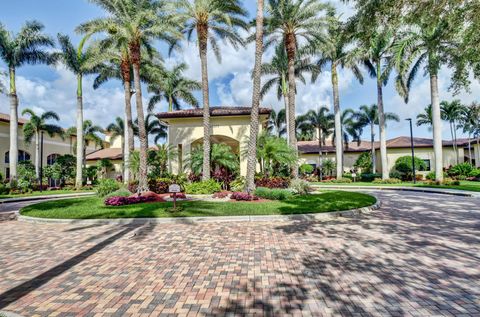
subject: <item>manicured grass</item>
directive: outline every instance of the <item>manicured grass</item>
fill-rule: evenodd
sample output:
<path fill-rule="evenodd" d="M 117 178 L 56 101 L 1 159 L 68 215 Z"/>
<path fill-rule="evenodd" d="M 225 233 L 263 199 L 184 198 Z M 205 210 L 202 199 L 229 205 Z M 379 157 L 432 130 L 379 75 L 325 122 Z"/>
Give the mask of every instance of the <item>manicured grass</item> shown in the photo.
<path fill-rule="evenodd" d="M 39 192 L 41 191 L 35 191 L 31 193 L 21 194 L 14 194 L 0 195 L 0 199 L 15 198 L 25 197 L 38 196 L 50 195 L 67 194 L 71 194 L 89 192 L 95 192 L 91 190 L 78 190 L 80 191 L 74 190 L 50 190 L 48 191 Z"/>
<path fill-rule="evenodd" d="M 105 206 L 101 198 L 95 197 L 77 198 L 44 202 L 23 208 L 21 214 L 27 216 L 46 218 L 81 219 L 108 218 L 178 217 L 201 216 L 228 216 L 251 215 L 278 215 L 308 213 L 318 213 L 353 209 L 373 205 L 376 201 L 375 197 L 360 193 L 336 191 L 329 191 L 324 193 L 298 196 L 287 201 L 249 202 L 223 202 L 189 201 L 178 202 L 179 206 L 183 207 L 182 211 L 173 213 L 166 210 L 172 206 L 172 202 L 152 203 L 147 203 L 123 206 Z"/>
<path fill-rule="evenodd" d="M 329 185 L 336 186 L 334 185 L 347 186 L 390 186 L 413 187 L 421 187 L 434 188 L 453 189 L 480 192 L 480 182 L 468 181 L 460 181 L 460 185 L 456 186 L 434 185 L 425 184 L 420 182 L 414 185 L 412 182 L 404 182 L 396 184 L 376 184 L 369 182 L 340 183 L 323 183 L 315 182 L 311 184 L 323 186 L 321 185 Z"/>

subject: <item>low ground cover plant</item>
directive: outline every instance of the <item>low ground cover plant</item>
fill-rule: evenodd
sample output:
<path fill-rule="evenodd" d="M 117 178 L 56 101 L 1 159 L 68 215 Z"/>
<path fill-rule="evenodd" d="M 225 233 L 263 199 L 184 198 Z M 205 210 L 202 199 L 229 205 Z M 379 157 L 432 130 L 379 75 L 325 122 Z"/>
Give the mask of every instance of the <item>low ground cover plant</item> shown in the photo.
<path fill-rule="evenodd" d="M 293 193 L 290 190 L 286 189 L 272 189 L 264 187 L 257 187 L 255 191 L 255 196 L 262 198 L 273 200 L 285 200 L 289 199 L 293 197 Z"/>
<path fill-rule="evenodd" d="M 96 190 L 99 197 L 103 197 L 120 189 L 120 183 L 115 180 L 111 179 L 100 179 L 97 187 Z"/>
<path fill-rule="evenodd" d="M 124 188 L 121 188 L 113 192 L 106 195 L 105 194 L 105 199 L 117 196 L 118 197 L 128 197 L 132 195 L 132 194 L 128 189 Z"/>
<path fill-rule="evenodd" d="M 189 183 L 185 185 L 185 192 L 188 194 L 212 194 L 216 192 L 220 192 L 222 189 L 221 184 L 212 179 L 193 183 Z"/>
<path fill-rule="evenodd" d="M 258 197 L 254 195 L 249 194 L 245 192 L 233 192 L 230 197 L 231 199 L 239 201 L 249 201 L 258 200 Z"/>
<path fill-rule="evenodd" d="M 264 177 L 260 178 L 256 178 L 255 180 L 255 184 L 257 187 L 278 188 L 288 188 L 290 183 L 290 179 L 285 177 Z"/>
<path fill-rule="evenodd" d="M 380 178 L 376 178 L 372 183 L 377 184 L 398 184 L 403 182 L 401 180 L 396 178 L 384 179 Z"/>
<path fill-rule="evenodd" d="M 104 200 L 105 205 L 110 206 L 119 206 L 135 204 L 149 202 L 155 201 L 155 197 L 149 196 L 133 196 L 129 197 L 118 196 L 114 196 Z"/>

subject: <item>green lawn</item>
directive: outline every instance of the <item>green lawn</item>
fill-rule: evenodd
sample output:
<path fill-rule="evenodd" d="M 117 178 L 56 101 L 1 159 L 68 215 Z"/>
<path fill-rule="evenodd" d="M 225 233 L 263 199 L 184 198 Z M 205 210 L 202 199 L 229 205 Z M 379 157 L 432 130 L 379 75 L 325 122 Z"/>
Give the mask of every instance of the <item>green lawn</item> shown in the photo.
<path fill-rule="evenodd" d="M 46 218 L 80 219 L 111 218 L 174 217 L 205 216 L 229 216 L 252 215 L 277 215 L 326 212 L 353 209 L 373 205 L 376 201 L 375 197 L 361 193 L 337 191 L 329 191 L 324 193 L 298 196 L 288 201 L 250 202 L 222 202 L 188 201 L 179 202 L 178 205 L 183 207 L 183 211 L 173 213 L 166 210 L 172 206 L 172 202 L 162 203 L 147 203 L 122 206 L 104 206 L 103 199 L 96 197 L 90 197 L 60 200 L 44 202 L 26 207 L 21 210 L 21 214 L 27 216 Z"/>
<path fill-rule="evenodd" d="M 15 198 L 26 197 L 37 196 L 50 195 L 67 194 L 71 194 L 89 192 L 94 192 L 91 190 L 79 190 L 81 191 L 73 190 L 52 190 L 48 191 L 39 192 L 41 191 L 35 191 L 31 193 L 23 194 L 14 194 L 0 195 L 0 199 Z"/>
<path fill-rule="evenodd" d="M 321 185 L 333 185 L 331 186 L 339 185 L 344 186 L 342 185 L 349 186 L 391 186 L 414 187 L 420 187 L 435 188 L 452 189 L 472 191 L 480 192 L 480 182 L 468 181 L 461 181 L 459 186 L 430 185 L 421 183 L 414 184 L 411 182 L 404 182 L 396 184 L 376 184 L 368 182 L 340 183 L 323 183 L 315 182 L 311 184 L 323 186 Z"/>

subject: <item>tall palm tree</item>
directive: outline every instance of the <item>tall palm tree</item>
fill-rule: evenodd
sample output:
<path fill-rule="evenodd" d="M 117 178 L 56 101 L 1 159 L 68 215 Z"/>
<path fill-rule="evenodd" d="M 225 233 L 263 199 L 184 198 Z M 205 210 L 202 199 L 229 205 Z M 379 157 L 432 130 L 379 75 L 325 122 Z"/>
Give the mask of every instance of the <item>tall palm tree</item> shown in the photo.
<path fill-rule="evenodd" d="M 148 146 L 148 140 L 149 136 L 154 136 L 154 143 L 157 144 L 160 139 L 165 139 L 167 136 L 167 127 L 162 124 L 156 117 L 153 113 L 148 113 L 146 117 L 144 122 L 147 135 L 147 148 Z M 134 134 L 139 137 L 138 119 L 136 119 L 134 123 Z"/>
<path fill-rule="evenodd" d="M 286 121 L 286 113 L 285 109 L 281 109 L 280 111 L 276 112 L 276 111 L 272 109 L 267 123 L 267 132 L 273 135 L 274 133 L 277 137 L 281 137 L 286 134 L 286 129 L 285 125 Z"/>
<path fill-rule="evenodd" d="M 181 35 L 179 29 L 181 18 L 171 10 L 166 2 L 154 0 L 91 0 L 108 12 L 109 16 L 105 18 L 93 20 L 82 25 L 77 28 L 79 32 L 104 32 L 113 34 L 128 46 L 128 52 L 133 70 L 133 76 L 135 92 L 136 107 L 139 123 L 140 155 L 140 163 L 138 192 L 143 192 L 148 191 L 147 172 L 148 167 L 147 156 L 147 135 L 145 129 L 145 120 L 142 97 L 141 78 L 142 46 L 152 50 L 152 40 L 159 40 L 165 41 L 173 47 Z"/>
<path fill-rule="evenodd" d="M 416 118 L 416 125 L 419 126 L 425 125 L 428 126 L 428 130 L 431 131 L 432 129 L 433 120 L 432 117 L 432 107 L 430 103 L 426 108 L 425 106 L 423 113 L 418 114 Z"/>
<path fill-rule="evenodd" d="M 176 7 L 180 18 L 186 20 L 184 31 L 187 35 L 187 39 L 190 40 L 193 33 L 196 32 L 201 65 L 202 81 L 203 109 L 203 122 L 204 128 L 203 149 L 204 153 L 202 178 L 206 180 L 210 178 L 210 153 L 211 149 L 210 132 L 209 86 L 208 81 L 207 52 L 209 42 L 218 61 L 222 61 L 219 48 L 216 37 L 229 41 L 236 49 L 239 45 L 243 45 L 243 41 L 235 28 L 239 27 L 247 30 L 247 24 L 243 18 L 247 16 L 247 12 L 242 6 L 240 0 L 180 0 L 175 2 Z"/>
<path fill-rule="evenodd" d="M 103 143 L 103 139 L 97 133 L 104 133 L 103 128 L 97 125 L 94 125 L 91 120 L 84 120 L 82 125 L 83 137 L 84 141 L 80 150 L 78 147 L 78 138 L 76 134 L 79 127 L 71 127 L 66 130 L 65 134 L 68 136 L 76 136 L 77 141 L 75 142 L 76 148 L 75 153 L 77 157 L 77 163 L 79 155 L 79 150 L 83 159 L 82 164 L 80 168 L 85 168 L 86 164 L 86 155 L 88 145 L 92 144 L 96 147 L 103 148 L 104 144 Z"/>
<path fill-rule="evenodd" d="M 376 159 L 374 141 L 375 143 L 375 125 L 379 125 L 379 117 L 378 106 L 375 104 L 369 105 L 371 106 L 365 105 L 360 106 L 359 111 L 354 114 L 360 126 L 365 127 L 370 126 L 371 144 L 372 168 L 372 172 L 376 174 Z M 384 114 L 385 122 L 390 121 L 400 121 L 399 117 L 394 113 L 388 112 Z"/>
<path fill-rule="evenodd" d="M 63 62 L 64 65 L 77 76 L 77 88 L 76 92 L 77 100 L 76 129 L 77 156 L 75 185 L 77 189 L 82 187 L 83 183 L 82 167 L 85 161 L 84 154 L 84 137 L 85 135 L 83 129 L 84 125 L 83 116 L 83 75 L 94 73 L 95 69 L 88 67 L 89 60 L 93 59 L 95 55 L 91 49 L 84 50 L 85 45 L 91 35 L 84 36 L 77 47 L 74 47 L 67 35 L 58 34 L 58 39 L 62 52 L 54 53 L 55 57 Z"/>
<path fill-rule="evenodd" d="M 115 121 L 109 124 L 105 130 L 109 133 L 110 133 L 110 140 L 114 140 L 116 138 L 120 137 L 121 139 L 121 150 L 123 155 L 127 152 L 125 148 L 125 142 L 126 142 L 124 137 L 125 135 L 125 124 L 124 120 L 120 117 L 116 117 Z M 123 164 L 122 168 L 125 169 L 125 164 Z M 124 162 L 128 162 L 127 161 L 124 156 Z"/>
<path fill-rule="evenodd" d="M 197 81 L 185 78 L 182 74 L 188 67 L 184 62 L 175 66 L 170 71 L 157 68 L 152 69 L 149 74 L 149 79 L 148 92 L 153 93 L 153 95 L 150 99 L 147 110 L 152 112 L 156 104 L 165 99 L 168 103 L 168 112 L 181 109 L 180 101 L 182 100 L 193 107 L 198 108 L 199 104 L 198 101 L 192 92 L 201 89 L 201 84 Z"/>
<path fill-rule="evenodd" d="M 342 142 L 342 146 L 346 151 L 349 147 L 349 142 L 356 142 L 359 144 L 361 141 L 360 137 L 363 131 L 360 123 L 356 118 L 355 111 L 351 109 L 346 109 L 342 111 L 341 117 L 342 131 L 341 138 Z M 336 143 L 336 132 L 334 132 L 334 139 Z"/>
<path fill-rule="evenodd" d="M 438 73 L 443 63 L 448 60 L 451 53 L 457 50 L 455 48 L 457 38 L 455 35 L 460 28 L 456 21 L 452 21 L 449 17 L 449 6 L 439 7 L 436 1 L 424 3 L 423 12 L 429 12 L 429 14 L 422 14 L 415 17 L 402 33 L 401 38 L 396 45 L 394 49 L 395 53 L 395 61 L 396 67 L 401 76 L 405 77 L 403 87 L 405 97 L 408 97 L 408 93 L 414 80 L 423 66 L 425 65 L 425 71 L 429 74 L 430 80 L 430 88 L 432 111 L 432 120 L 434 147 L 436 181 L 443 182 L 443 156 L 441 112 L 438 87 Z"/>
<path fill-rule="evenodd" d="M 252 104 L 250 128 L 250 136 L 248 144 L 247 160 L 246 191 L 251 194 L 255 188 L 254 176 L 256 171 L 257 161 L 256 153 L 257 147 L 257 141 L 259 130 L 259 111 L 261 96 L 261 75 L 263 48 L 263 30 L 264 8 L 264 0 L 257 0 L 256 32 L 255 39 L 255 62 L 253 72 L 253 83 Z"/>
<path fill-rule="evenodd" d="M 280 43 L 275 49 L 275 54 L 270 62 L 262 64 L 261 71 L 262 76 L 267 76 L 269 77 L 262 86 L 261 93 L 262 99 L 272 88 L 276 87 L 278 101 L 283 97 L 285 106 L 285 115 L 286 122 L 289 122 L 288 117 L 288 79 L 287 81 L 288 73 L 288 59 L 284 44 Z M 311 61 L 304 51 L 299 51 L 296 58 L 294 68 L 295 78 L 305 84 L 306 82 L 304 75 L 305 72 L 316 73 L 316 66 Z M 287 136 L 289 135 L 288 130 L 288 126 L 287 124 L 285 129 Z"/>
<path fill-rule="evenodd" d="M 323 159 L 322 146 L 324 146 L 326 142 L 326 138 L 333 133 L 332 128 L 332 122 L 334 122 L 334 115 L 329 112 L 329 108 L 325 106 L 321 106 L 316 110 L 309 110 L 306 114 L 305 118 L 306 124 L 317 130 L 316 133 L 318 141 L 319 169 L 319 175 L 318 175 L 320 182 L 322 179 L 322 167 Z"/>
<path fill-rule="evenodd" d="M 440 103 L 441 107 L 441 118 L 444 120 L 449 122 L 451 137 L 453 141 L 453 146 L 455 153 L 456 160 L 456 164 L 459 164 L 459 159 L 457 143 L 457 134 L 458 124 L 461 119 L 462 115 L 466 108 L 461 104 L 460 100 L 454 100 L 450 102 L 446 101 L 443 101 Z"/>
<path fill-rule="evenodd" d="M 283 43 L 286 49 L 288 61 L 288 72 L 287 76 L 288 86 L 289 102 L 288 113 L 289 145 L 297 151 L 297 145 L 295 131 L 295 62 L 298 48 L 301 42 L 308 46 L 316 42 L 320 42 L 325 24 L 325 20 L 321 15 L 327 5 L 317 0 L 270 0 L 267 9 L 268 14 L 264 19 L 266 42 L 265 46 L 267 47 L 275 43 Z M 292 170 L 292 174 L 296 179 L 298 176 L 298 167 L 296 162 Z"/>
<path fill-rule="evenodd" d="M 341 112 L 338 77 L 338 68 L 347 69 L 351 70 L 354 75 L 360 83 L 363 83 L 363 76 L 359 68 L 360 52 L 356 47 L 354 42 L 349 35 L 344 24 L 339 19 L 334 10 L 330 9 L 327 14 L 328 25 L 326 35 L 321 40 L 316 43 L 316 48 L 321 57 L 317 62 L 318 68 L 321 69 L 328 65 L 330 66 L 334 109 L 335 125 L 336 135 L 341 134 L 342 129 L 341 122 Z M 343 149 L 340 138 L 338 138 L 335 145 L 336 153 L 336 174 L 337 178 L 343 177 Z M 316 81 L 317 72 L 312 79 Z"/>
<path fill-rule="evenodd" d="M 20 67 L 26 64 L 36 64 L 45 63 L 49 64 L 54 62 L 52 56 L 45 50 L 54 46 L 54 40 L 43 33 L 44 26 L 39 21 L 30 21 L 25 23 L 17 34 L 13 34 L 6 29 L 4 25 L 0 23 L 0 59 L 7 65 L 9 74 L 10 123 L 10 136 L 9 159 L 10 178 L 13 182 L 17 175 L 18 151 L 18 101 L 16 85 L 16 70 Z"/>
<path fill-rule="evenodd" d="M 39 178 L 40 176 L 40 159 L 41 161 L 40 152 L 40 135 L 43 130 L 51 137 L 57 134 L 63 137 L 64 130 L 59 126 L 54 124 L 50 124 L 45 121 L 52 120 L 60 121 L 60 119 L 57 113 L 50 111 L 45 112 L 38 116 L 33 110 L 29 109 L 22 110 L 22 115 L 29 115 L 29 121 L 24 124 L 23 129 L 24 138 L 26 143 L 31 143 L 32 139 L 36 140 L 35 141 L 35 169 L 36 177 Z"/>

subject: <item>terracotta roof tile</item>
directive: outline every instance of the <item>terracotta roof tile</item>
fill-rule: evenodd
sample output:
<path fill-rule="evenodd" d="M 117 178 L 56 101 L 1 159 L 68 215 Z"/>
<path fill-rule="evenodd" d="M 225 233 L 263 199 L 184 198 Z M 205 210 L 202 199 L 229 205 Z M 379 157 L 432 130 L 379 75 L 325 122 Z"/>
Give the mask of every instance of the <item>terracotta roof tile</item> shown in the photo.
<path fill-rule="evenodd" d="M 210 107 L 210 116 L 227 116 L 246 115 L 250 115 L 251 111 L 251 107 L 235 107 L 224 106 L 220 107 Z M 159 119 L 173 118 L 196 117 L 203 117 L 203 108 L 198 108 L 196 109 L 188 109 L 169 112 L 163 112 L 156 114 Z M 261 115 L 262 114 L 270 114 L 271 110 L 272 109 L 261 107 L 259 111 Z"/>
<path fill-rule="evenodd" d="M 0 122 L 10 122 L 10 115 L 5 113 L 0 113 Z M 21 125 L 25 124 L 28 120 L 24 118 L 20 118 L 19 116 L 18 121 L 19 125 Z"/>
<path fill-rule="evenodd" d="M 114 160 L 123 158 L 122 149 L 120 148 L 104 148 L 106 149 L 101 149 L 93 152 L 89 154 L 86 156 L 86 160 L 92 160 L 109 159 Z"/>

